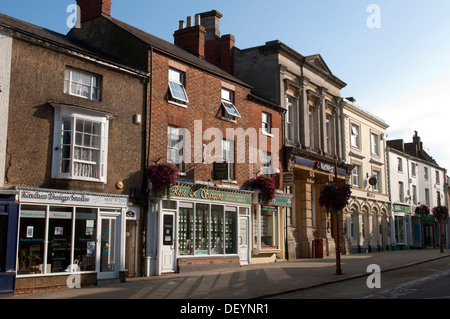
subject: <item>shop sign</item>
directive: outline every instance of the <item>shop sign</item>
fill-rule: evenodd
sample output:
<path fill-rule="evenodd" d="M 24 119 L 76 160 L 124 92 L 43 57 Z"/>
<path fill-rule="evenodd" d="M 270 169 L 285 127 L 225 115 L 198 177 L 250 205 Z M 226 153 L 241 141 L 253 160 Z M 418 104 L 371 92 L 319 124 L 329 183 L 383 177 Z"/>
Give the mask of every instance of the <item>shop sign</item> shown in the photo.
<path fill-rule="evenodd" d="M 287 186 L 293 184 L 294 182 L 294 173 L 292 172 L 284 172 L 283 175 L 283 186 Z"/>
<path fill-rule="evenodd" d="M 393 204 L 393 209 L 398 211 L 409 212 L 410 212 L 410 207 L 407 205 L 397 204 Z"/>
<path fill-rule="evenodd" d="M 49 204 L 61 204 L 79 206 L 92 206 L 115 207 L 128 207 L 128 196 L 118 195 L 108 195 L 74 192 L 65 192 L 50 190 L 28 189 L 19 189 L 19 202 Z"/>
<path fill-rule="evenodd" d="M 225 192 L 204 188 L 197 188 L 193 187 L 181 186 L 177 185 L 170 188 L 170 197 L 175 197 L 189 199 L 201 200 L 208 201 L 229 203 L 243 205 L 251 205 L 251 195 L 249 194 L 234 193 L 230 192 Z"/>
<path fill-rule="evenodd" d="M 292 199 L 288 197 L 284 197 L 276 196 L 273 200 L 268 203 L 271 206 L 279 206 L 292 207 Z M 261 194 L 259 194 L 259 203 L 262 203 L 261 196 Z"/>
<path fill-rule="evenodd" d="M 329 172 L 333 173 L 335 172 L 334 165 L 331 165 L 326 163 L 320 162 L 316 162 L 315 161 L 314 168 Z"/>

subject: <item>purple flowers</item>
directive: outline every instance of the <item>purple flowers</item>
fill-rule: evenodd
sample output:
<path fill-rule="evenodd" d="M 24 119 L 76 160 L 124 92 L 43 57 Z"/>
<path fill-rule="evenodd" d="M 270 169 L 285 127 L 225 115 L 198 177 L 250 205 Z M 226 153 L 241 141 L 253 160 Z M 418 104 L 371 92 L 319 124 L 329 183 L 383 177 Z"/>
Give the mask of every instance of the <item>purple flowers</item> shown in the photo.
<path fill-rule="evenodd" d="M 165 164 L 158 164 L 150 166 L 148 170 L 154 193 L 159 195 L 162 192 L 168 190 L 172 186 L 177 185 L 177 176 L 180 170 L 176 166 L 170 163 Z"/>
<path fill-rule="evenodd" d="M 350 186 L 346 185 L 341 186 L 334 184 L 329 184 L 324 186 L 320 193 L 319 202 L 320 206 L 325 206 L 327 209 L 327 211 L 332 210 L 335 212 L 341 211 L 347 204 L 351 194 Z"/>
<path fill-rule="evenodd" d="M 276 190 L 275 182 L 274 179 L 264 175 L 260 175 L 255 178 L 254 183 L 254 187 L 260 190 L 261 190 L 262 201 L 265 203 L 269 203 L 271 201 L 275 198 Z"/>

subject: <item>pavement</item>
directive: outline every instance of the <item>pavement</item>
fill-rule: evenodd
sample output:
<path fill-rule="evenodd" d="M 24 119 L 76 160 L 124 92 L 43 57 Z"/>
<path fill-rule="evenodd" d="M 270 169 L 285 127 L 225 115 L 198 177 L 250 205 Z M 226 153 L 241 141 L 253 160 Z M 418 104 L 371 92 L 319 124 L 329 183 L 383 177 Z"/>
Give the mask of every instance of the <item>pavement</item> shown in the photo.
<path fill-rule="evenodd" d="M 233 269 L 198 272 L 165 274 L 160 276 L 127 278 L 126 282 L 112 281 L 100 282 L 97 286 L 82 288 L 67 289 L 55 292 L 39 293 L 17 296 L 0 297 L 0 299 L 20 300 L 27 299 L 148 299 L 259 299 L 273 297 L 288 292 L 292 292 L 337 282 L 370 275 L 369 265 L 374 264 L 378 265 L 382 273 L 387 271 L 411 266 L 433 260 L 450 257 L 450 251 L 445 250 L 441 254 L 439 249 L 390 251 L 345 255 L 341 256 L 342 275 L 336 275 L 336 260 L 334 256 L 321 259 L 303 259 L 245 266 Z"/>

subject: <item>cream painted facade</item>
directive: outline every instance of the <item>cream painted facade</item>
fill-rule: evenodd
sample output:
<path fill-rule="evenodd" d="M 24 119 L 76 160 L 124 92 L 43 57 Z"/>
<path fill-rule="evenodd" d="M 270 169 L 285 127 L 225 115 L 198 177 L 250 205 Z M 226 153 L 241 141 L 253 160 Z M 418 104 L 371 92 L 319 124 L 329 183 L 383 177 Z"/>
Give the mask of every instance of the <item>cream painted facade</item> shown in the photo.
<path fill-rule="evenodd" d="M 343 129 L 345 133 L 343 142 L 344 150 L 344 160 L 354 167 L 348 181 L 352 187 L 352 193 L 347 212 L 345 234 L 347 250 L 353 253 L 377 251 L 387 249 L 390 244 L 390 210 L 388 164 L 386 153 L 386 132 L 388 125 L 381 119 L 371 114 L 357 105 L 352 98 L 342 100 L 343 116 Z"/>

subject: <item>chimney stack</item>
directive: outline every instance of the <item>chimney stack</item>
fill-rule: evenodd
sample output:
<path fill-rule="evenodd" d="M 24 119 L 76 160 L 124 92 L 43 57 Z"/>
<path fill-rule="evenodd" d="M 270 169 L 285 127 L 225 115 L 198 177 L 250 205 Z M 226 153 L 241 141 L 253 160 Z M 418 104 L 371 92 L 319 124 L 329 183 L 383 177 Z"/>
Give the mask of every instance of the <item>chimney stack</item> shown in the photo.
<path fill-rule="evenodd" d="M 195 26 L 192 26 L 192 17 L 187 17 L 187 26 L 188 27 L 184 28 L 184 21 L 179 21 L 179 30 L 175 31 L 174 36 L 174 44 L 193 54 L 203 58 L 205 57 L 205 37 L 206 31 L 204 27 L 200 23 L 200 18 L 196 16 L 195 19 Z"/>
<path fill-rule="evenodd" d="M 77 4 L 79 7 L 81 12 L 80 17 L 81 15 L 81 23 L 83 23 L 92 20 L 101 16 L 102 14 L 107 16 L 111 16 L 111 0 L 77 0 Z"/>

